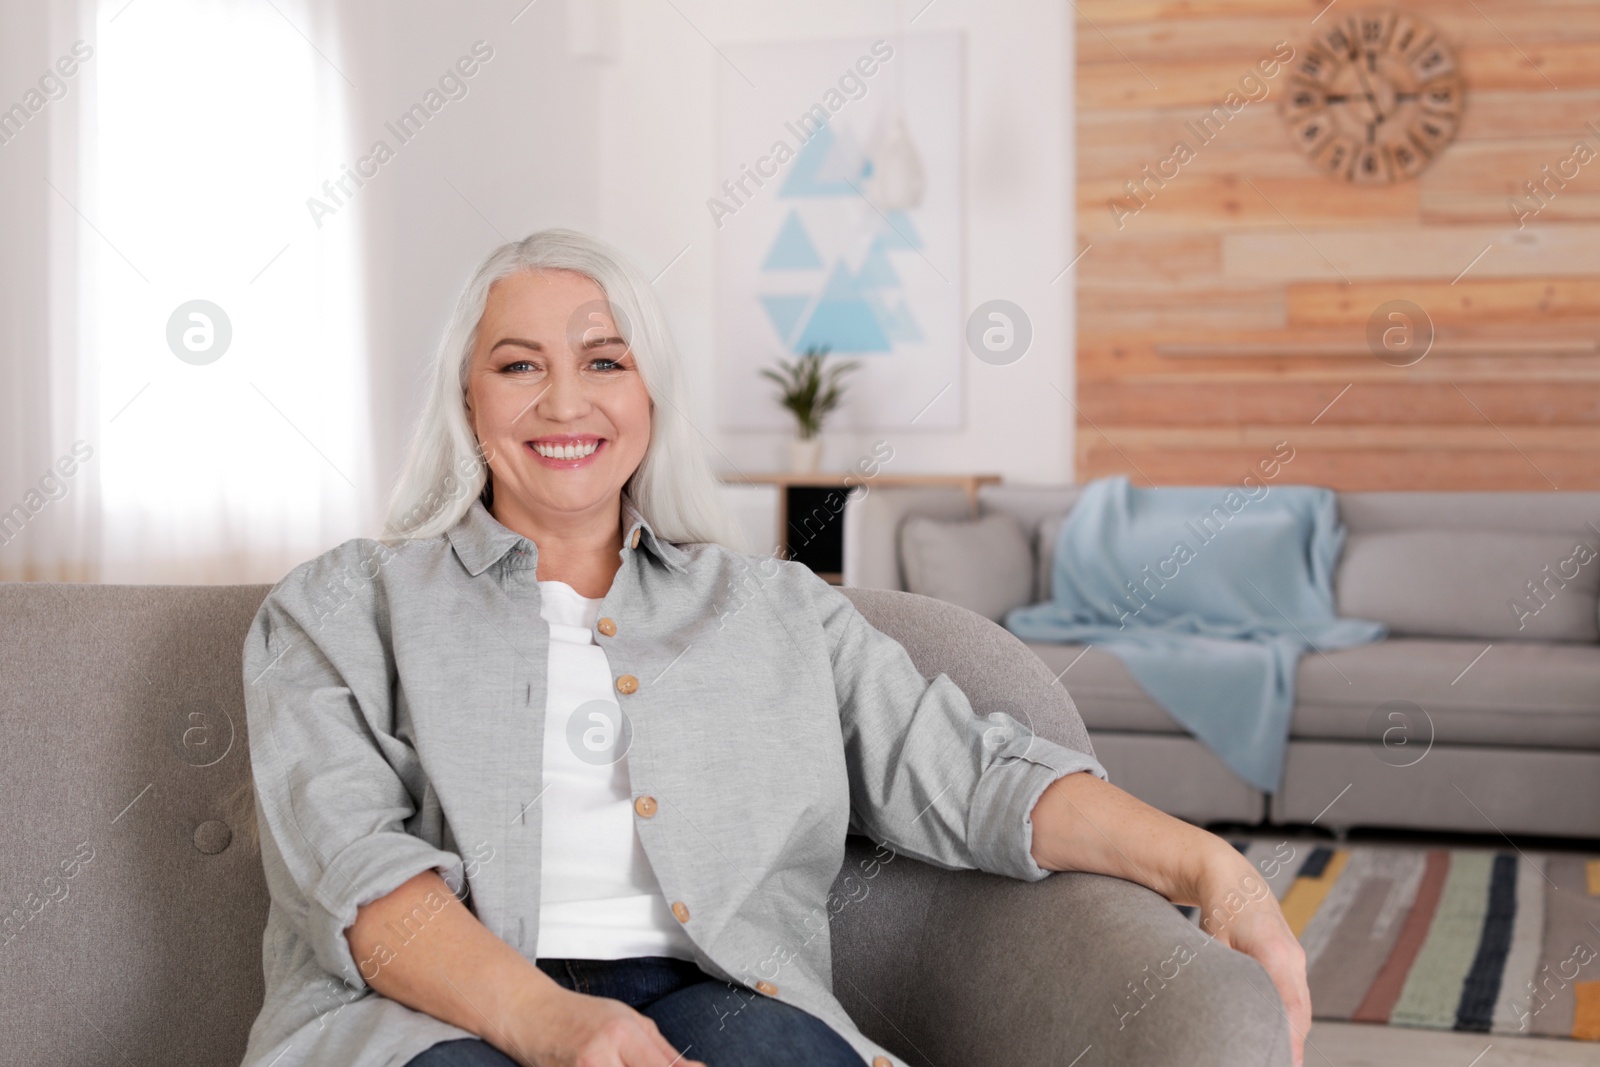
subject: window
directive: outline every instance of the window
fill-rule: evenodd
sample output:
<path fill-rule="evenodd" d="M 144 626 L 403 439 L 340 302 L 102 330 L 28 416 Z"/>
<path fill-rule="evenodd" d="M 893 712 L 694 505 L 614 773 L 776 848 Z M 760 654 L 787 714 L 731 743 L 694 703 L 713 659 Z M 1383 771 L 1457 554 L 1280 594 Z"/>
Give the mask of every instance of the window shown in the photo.
<path fill-rule="evenodd" d="M 92 406 L 102 582 L 274 582 L 292 566 L 344 540 L 376 530 L 379 497 L 374 485 L 360 263 L 359 195 L 318 227 L 305 203 L 354 156 L 348 136 L 347 95 L 353 88 L 341 70 L 332 6 L 297 0 L 103 0 L 95 5 L 93 79 L 80 134 L 79 181 L 60 190 L 76 190 L 80 271 L 79 373 Z"/>

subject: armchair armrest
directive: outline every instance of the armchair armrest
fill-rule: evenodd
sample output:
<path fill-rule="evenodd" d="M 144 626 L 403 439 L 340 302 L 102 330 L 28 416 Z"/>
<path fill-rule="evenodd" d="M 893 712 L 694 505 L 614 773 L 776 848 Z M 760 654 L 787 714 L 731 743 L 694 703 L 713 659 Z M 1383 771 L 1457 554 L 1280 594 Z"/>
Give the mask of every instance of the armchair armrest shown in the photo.
<path fill-rule="evenodd" d="M 1289 1031 L 1281 1000 L 1264 970 L 1253 960 L 1210 939 L 1157 894 L 1126 880 L 1068 872 L 1029 882 L 973 870 L 944 870 L 891 852 L 858 835 L 847 840 L 845 860 L 830 901 L 834 993 L 863 1033 L 915 1064 L 931 1067 L 1163 1067 L 1275 1067 L 1291 1063 Z M 849 588 L 845 592 L 870 623 L 901 642 L 924 675 L 944 671 L 970 698 L 977 715 L 1003 711 L 1039 736 L 1090 755 L 1094 751 L 1071 699 L 1042 661 L 1006 629 L 964 608 L 900 591 Z"/>
<path fill-rule="evenodd" d="M 1133 883 L 1098 875 L 1062 872 L 1032 884 L 978 871 L 945 871 L 878 849 L 867 838 L 850 837 L 836 889 L 832 925 L 834 992 L 863 1033 L 915 1064 L 974 1067 L 1069 1067 L 1089 1048 L 1079 1067 L 1183 1065 L 1187 1067 L 1277 1067 L 1291 1062 L 1288 1026 L 1281 999 L 1257 962 L 1208 938 L 1158 895 Z"/>

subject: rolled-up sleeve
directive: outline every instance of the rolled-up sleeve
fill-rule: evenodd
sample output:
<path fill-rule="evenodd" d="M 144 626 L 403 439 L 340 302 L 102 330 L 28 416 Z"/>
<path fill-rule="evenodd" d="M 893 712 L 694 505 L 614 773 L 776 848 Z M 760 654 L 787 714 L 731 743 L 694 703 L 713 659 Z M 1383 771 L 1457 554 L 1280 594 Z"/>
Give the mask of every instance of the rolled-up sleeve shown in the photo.
<path fill-rule="evenodd" d="M 1037 736 L 1004 712 L 978 716 L 967 696 L 946 674 L 925 678 L 900 642 L 872 626 L 844 594 L 813 574 L 800 580 L 821 620 L 829 645 L 851 789 L 851 823 L 857 830 L 907 855 L 947 869 L 978 869 L 1034 882 L 1050 874 L 1032 858 L 1032 810 L 1048 785 L 1067 774 L 1087 772 L 1106 779 L 1106 771 L 1093 757 Z"/>
<path fill-rule="evenodd" d="M 416 811 L 422 772 L 407 741 L 395 735 L 391 665 L 376 617 L 373 585 L 354 550 L 305 563 L 275 586 L 255 616 L 244 647 L 245 705 L 263 863 L 272 900 L 309 944 L 320 966 L 356 990 L 367 988 L 344 933 L 362 905 L 381 898 L 417 874 L 435 868 L 458 894 L 464 877 L 461 856 L 435 847 L 403 828 Z"/>

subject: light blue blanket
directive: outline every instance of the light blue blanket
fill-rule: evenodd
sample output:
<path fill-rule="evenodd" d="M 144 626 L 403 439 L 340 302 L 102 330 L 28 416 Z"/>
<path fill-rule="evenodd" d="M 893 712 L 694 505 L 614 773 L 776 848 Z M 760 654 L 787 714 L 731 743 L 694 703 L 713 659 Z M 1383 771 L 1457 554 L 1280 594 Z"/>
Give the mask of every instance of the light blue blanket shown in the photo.
<path fill-rule="evenodd" d="M 1290 723 L 1295 667 L 1304 652 L 1319 654 L 1382 638 L 1383 624 L 1335 617 L 1332 576 L 1345 536 L 1331 489 L 1297 486 L 1134 488 L 1123 475 L 1090 482 L 1061 526 L 1052 563 L 1053 600 L 1008 612 L 1004 625 L 1026 641 L 1094 644 L 1118 656 L 1149 695 L 1252 785 L 1271 793 L 1279 788 Z"/>

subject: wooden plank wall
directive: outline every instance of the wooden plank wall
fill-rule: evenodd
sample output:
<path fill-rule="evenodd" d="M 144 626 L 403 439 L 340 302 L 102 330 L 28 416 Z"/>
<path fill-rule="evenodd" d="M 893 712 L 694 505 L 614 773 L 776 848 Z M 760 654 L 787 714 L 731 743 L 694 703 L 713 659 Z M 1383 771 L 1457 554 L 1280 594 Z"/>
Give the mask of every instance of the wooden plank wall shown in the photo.
<path fill-rule="evenodd" d="M 1266 99 L 1248 104 L 1205 144 L 1188 131 L 1284 40 L 1301 53 L 1316 32 L 1361 8 L 1340 0 L 1312 26 L 1327 0 L 1077 0 L 1077 204 L 1080 259 L 1077 265 L 1077 478 L 1126 473 L 1139 485 L 1236 483 L 1281 440 L 1295 451 L 1281 478 L 1342 489 L 1600 489 L 1600 3 L 1595 0 L 1418 0 L 1395 6 L 1430 21 L 1453 47 L 1466 83 L 1465 109 L 1457 141 L 1415 182 L 1362 188 L 1320 175 L 1291 143 L 1276 107 L 1290 80 L 1279 72 Z M 1390 300 L 1413 300 L 1434 323 L 1435 347 L 1414 366 L 1396 367 L 1373 356 L 1367 341 L 1368 319 Z M 1570 161 L 1580 140 L 1596 153 L 1562 189 L 1547 183 L 1547 204 L 1520 227 L 1508 204 L 1528 183 Z M 1195 154 L 1131 216 L 1109 206 L 1139 207 L 1124 185 L 1171 156 L 1181 138 Z"/>

